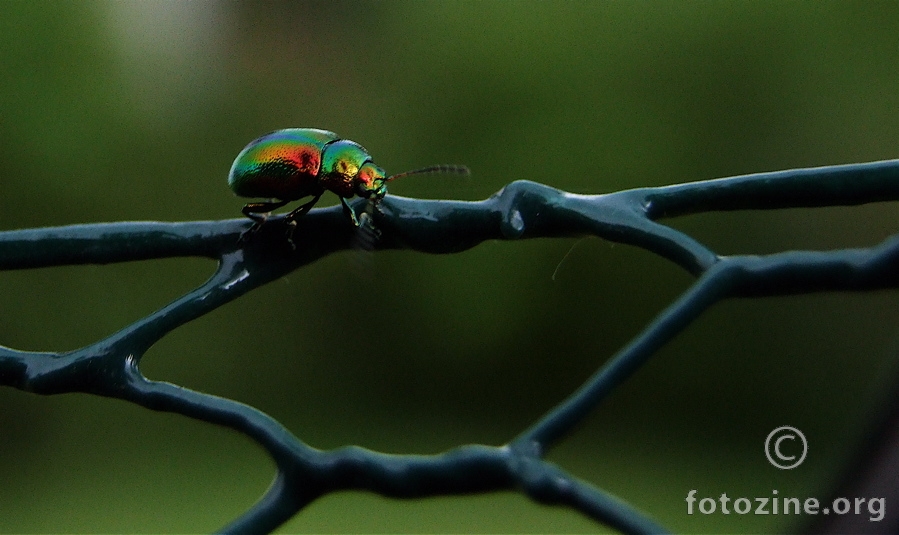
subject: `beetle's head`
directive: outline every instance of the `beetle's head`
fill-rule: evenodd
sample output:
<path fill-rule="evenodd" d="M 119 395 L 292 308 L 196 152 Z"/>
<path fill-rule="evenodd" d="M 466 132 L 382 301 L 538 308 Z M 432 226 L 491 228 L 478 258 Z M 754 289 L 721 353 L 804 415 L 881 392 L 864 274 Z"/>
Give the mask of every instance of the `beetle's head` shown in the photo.
<path fill-rule="evenodd" d="M 383 198 L 387 192 L 386 182 L 389 181 L 384 170 L 369 161 L 361 166 L 357 174 L 356 187 L 357 189 L 356 194 L 360 197 L 377 201 Z"/>

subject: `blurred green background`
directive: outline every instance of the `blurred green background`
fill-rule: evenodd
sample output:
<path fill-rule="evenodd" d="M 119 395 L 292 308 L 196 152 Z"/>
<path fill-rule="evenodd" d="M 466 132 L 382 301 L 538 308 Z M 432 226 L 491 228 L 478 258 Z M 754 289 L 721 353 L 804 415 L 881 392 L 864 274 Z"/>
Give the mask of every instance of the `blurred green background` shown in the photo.
<path fill-rule="evenodd" d="M 143 2 L 16 2 L 0 3 L 0 230 L 101 221 L 238 218 L 242 204 L 225 185 L 230 162 L 246 143 L 261 134 L 282 127 L 322 127 L 363 144 L 390 173 L 436 163 L 465 163 L 474 171 L 471 179 L 423 177 L 396 182 L 390 192 L 403 196 L 480 200 L 515 179 L 529 179 L 583 194 L 764 171 L 899 158 L 899 6 L 898 2 L 381 2 Z M 390 452 L 437 452 L 462 443 L 504 444 L 568 394 L 692 283 L 676 266 L 639 249 L 584 239 L 552 275 L 576 239 L 487 243 L 462 254 L 435 257 L 404 251 L 375 254 L 377 291 L 364 290 L 350 252 L 325 258 L 179 329 L 151 349 L 141 365 L 147 376 L 236 399 L 267 411 L 315 448 L 355 444 Z M 825 496 L 895 373 L 899 344 L 896 291 L 722 302 L 704 315 L 604 404 L 549 457 L 574 474 L 629 500 L 674 530 L 694 532 L 764 532 L 796 529 L 797 516 L 687 515 L 684 499 L 691 488 L 700 496 Z M 271 481 L 273 464 L 246 438 L 210 425 L 86 395 L 37 396 L 3 388 L 0 392 L 0 532 L 203 532 L 218 528 L 250 506 Z M 202 282 L 215 267 L 202 259 L 178 259 L 119 265 L 0 272 L 0 343 L 17 349 L 66 350 L 92 343 L 163 305 Z M 331 494 L 286 524 L 281 531 L 597 532 L 600 528 L 572 511 L 541 506 L 513 493 L 404 502 L 358 493 Z M 725 254 L 873 245 L 899 228 L 895 203 L 864 207 L 700 215 L 670 222 Z M 810 440 L 809 458 L 798 470 L 776 471 L 762 455 L 765 436 L 780 424 L 798 426 Z M 377 311 L 384 321 L 375 338 L 354 327 L 360 304 Z"/>

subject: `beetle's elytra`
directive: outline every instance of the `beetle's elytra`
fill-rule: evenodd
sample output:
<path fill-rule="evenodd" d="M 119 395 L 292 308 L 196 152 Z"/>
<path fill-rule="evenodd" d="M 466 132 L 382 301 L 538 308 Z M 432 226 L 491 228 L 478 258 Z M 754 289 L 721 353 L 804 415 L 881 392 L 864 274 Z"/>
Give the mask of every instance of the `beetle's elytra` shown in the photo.
<path fill-rule="evenodd" d="M 308 128 L 290 128 L 269 133 L 253 141 L 240 152 L 230 170 L 228 182 L 234 193 L 240 196 L 270 199 L 265 202 L 248 203 L 241 211 L 259 225 L 264 222 L 268 213 L 290 202 L 309 197 L 313 198 L 286 215 L 287 223 L 294 226 L 296 219 L 307 213 L 326 191 L 331 191 L 340 198 L 344 211 L 355 226 L 359 226 L 358 219 L 346 200 L 355 196 L 369 199 L 373 203 L 380 201 L 387 192 L 386 183 L 402 176 L 435 172 L 469 174 L 467 167 L 440 165 L 389 176 L 375 164 L 367 150 L 353 141 L 341 139 L 334 132 Z"/>

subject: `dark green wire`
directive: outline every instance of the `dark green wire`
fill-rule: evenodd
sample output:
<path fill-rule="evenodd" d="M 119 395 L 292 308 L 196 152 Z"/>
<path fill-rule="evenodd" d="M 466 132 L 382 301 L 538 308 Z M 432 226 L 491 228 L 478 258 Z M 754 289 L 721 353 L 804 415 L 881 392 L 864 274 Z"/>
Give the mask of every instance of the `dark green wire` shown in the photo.
<path fill-rule="evenodd" d="M 316 499 L 335 490 L 361 489 L 400 499 L 518 489 L 538 502 L 569 507 L 625 533 L 661 533 L 667 531 L 633 506 L 545 461 L 545 454 L 661 348 L 713 304 L 723 299 L 833 291 L 864 291 L 899 287 L 899 232 L 875 247 L 818 252 L 797 251 L 758 256 L 720 256 L 688 235 L 656 222 L 663 218 L 703 212 L 854 205 L 899 200 L 899 160 L 775 172 L 597 195 L 575 195 L 529 181 L 513 182 L 488 199 L 479 202 L 431 201 L 390 196 L 381 201 L 373 222 L 381 234 L 375 249 L 406 249 L 439 254 L 461 252 L 486 240 L 591 235 L 640 247 L 673 261 L 698 280 L 574 393 L 505 446 L 464 445 L 437 455 L 389 455 L 353 446 L 325 452 L 310 447 L 265 413 L 238 402 L 147 379 L 138 370 L 141 358 L 150 347 L 174 329 L 254 289 L 334 252 L 355 247 L 358 238 L 338 207 L 313 210 L 298 222 L 304 239 L 295 249 L 288 247 L 277 216 L 246 244 L 237 240 L 252 222 L 245 219 L 178 223 L 136 222 L 79 225 L 0 232 L 0 269 L 8 270 L 79 264 L 100 264 L 183 256 L 217 259 L 219 268 L 204 284 L 159 310 L 94 344 L 67 352 L 26 352 L 0 346 L 0 384 L 43 395 L 79 392 L 126 400 L 153 410 L 171 412 L 227 427 L 249 436 L 267 450 L 279 468 L 273 484 L 255 505 L 220 531 L 230 533 L 270 533 Z"/>

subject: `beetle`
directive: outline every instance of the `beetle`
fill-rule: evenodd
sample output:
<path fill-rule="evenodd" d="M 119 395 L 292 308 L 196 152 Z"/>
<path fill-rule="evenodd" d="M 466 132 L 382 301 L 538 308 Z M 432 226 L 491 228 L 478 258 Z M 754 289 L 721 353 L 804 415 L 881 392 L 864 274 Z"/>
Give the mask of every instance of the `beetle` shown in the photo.
<path fill-rule="evenodd" d="M 293 230 L 297 220 L 308 212 L 326 191 L 331 191 L 339 197 L 344 210 L 354 226 L 360 227 L 359 219 L 348 203 L 348 199 L 357 196 L 368 199 L 375 206 L 387 193 L 387 183 L 400 177 L 415 174 L 438 173 L 470 174 L 465 166 L 439 165 L 388 176 L 383 169 L 374 164 L 368 151 L 357 143 L 342 138 L 331 131 L 309 128 L 289 128 L 268 133 L 251 142 L 238 154 L 229 172 L 228 185 L 237 196 L 269 199 L 268 201 L 247 203 L 241 212 L 256 223 L 251 231 L 262 225 L 271 211 L 290 203 L 308 197 L 312 198 L 286 215 L 286 221 Z"/>

